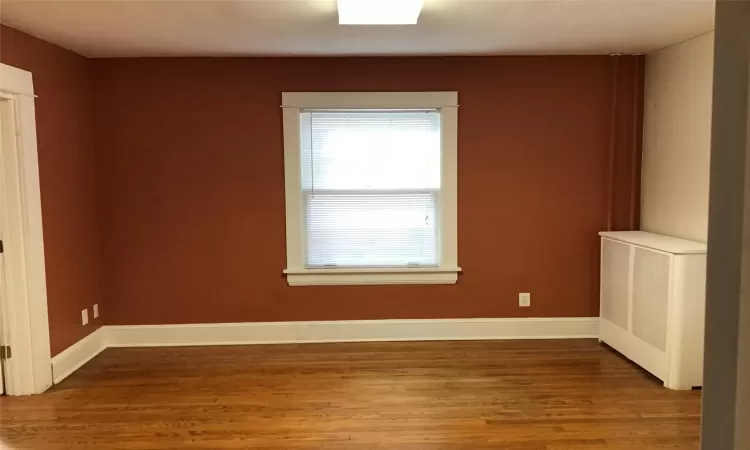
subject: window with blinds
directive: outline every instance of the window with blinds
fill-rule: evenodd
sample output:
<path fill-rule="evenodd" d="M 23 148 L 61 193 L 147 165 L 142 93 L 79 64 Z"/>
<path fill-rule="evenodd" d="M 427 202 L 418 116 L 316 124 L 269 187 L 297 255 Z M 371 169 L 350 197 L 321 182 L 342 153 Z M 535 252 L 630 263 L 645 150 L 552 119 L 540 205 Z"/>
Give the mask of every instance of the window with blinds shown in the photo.
<path fill-rule="evenodd" d="M 356 268 L 379 267 L 434 267 L 439 265 L 439 224 L 441 184 L 441 115 L 438 109 L 403 110 L 383 109 L 361 110 L 304 110 L 300 111 L 300 160 L 303 214 L 302 223 L 305 268 L 350 267 Z"/>

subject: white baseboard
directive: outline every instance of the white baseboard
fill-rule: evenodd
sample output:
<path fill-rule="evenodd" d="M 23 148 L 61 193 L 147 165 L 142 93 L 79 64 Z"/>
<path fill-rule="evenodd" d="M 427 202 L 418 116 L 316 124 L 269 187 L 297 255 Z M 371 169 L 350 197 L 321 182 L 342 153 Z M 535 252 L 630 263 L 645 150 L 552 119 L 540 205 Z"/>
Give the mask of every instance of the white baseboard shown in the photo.
<path fill-rule="evenodd" d="M 106 342 L 106 336 L 107 332 L 106 327 L 101 327 L 62 352 L 51 359 L 52 369 L 53 383 L 57 384 L 96 356 L 107 347 Z"/>
<path fill-rule="evenodd" d="M 107 345 L 111 347 L 184 346 L 342 342 L 458 340 L 533 339 L 593 338 L 598 336 L 598 317 L 580 318 L 545 318 L 397 320 L 239 323 L 158 325 L 107 326 Z"/>
<path fill-rule="evenodd" d="M 108 347 L 190 346 L 353 342 L 398 341 L 535 339 L 596 338 L 599 330 L 599 318 L 594 317 L 578 318 L 509 318 L 395 320 L 241 323 L 150 325 L 104 326 L 56 356 L 52 360 L 53 381 L 57 384 Z"/>

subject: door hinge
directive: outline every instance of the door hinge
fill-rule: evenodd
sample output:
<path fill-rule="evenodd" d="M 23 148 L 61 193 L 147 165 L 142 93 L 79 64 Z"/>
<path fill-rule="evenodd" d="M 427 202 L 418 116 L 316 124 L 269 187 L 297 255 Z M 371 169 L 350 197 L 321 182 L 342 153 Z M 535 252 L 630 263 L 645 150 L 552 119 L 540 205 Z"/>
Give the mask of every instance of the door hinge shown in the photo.
<path fill-rule="evenodd" d="M 4 360 L 11 359 L 12 355 L 11 347 L 9 346 L 0 346 L 0 360 Z"/>

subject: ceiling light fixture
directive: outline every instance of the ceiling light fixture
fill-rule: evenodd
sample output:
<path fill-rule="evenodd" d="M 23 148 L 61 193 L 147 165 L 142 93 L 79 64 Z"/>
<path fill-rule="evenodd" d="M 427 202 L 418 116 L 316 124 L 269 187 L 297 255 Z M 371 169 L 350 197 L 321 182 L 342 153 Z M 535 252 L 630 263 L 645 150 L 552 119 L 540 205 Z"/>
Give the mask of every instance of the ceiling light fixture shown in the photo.
<path fill-rule="evenodd" d="M 338 0 L 339 25 L 401 25 L 416 24 L 422 8 L 424 0 Z"/>

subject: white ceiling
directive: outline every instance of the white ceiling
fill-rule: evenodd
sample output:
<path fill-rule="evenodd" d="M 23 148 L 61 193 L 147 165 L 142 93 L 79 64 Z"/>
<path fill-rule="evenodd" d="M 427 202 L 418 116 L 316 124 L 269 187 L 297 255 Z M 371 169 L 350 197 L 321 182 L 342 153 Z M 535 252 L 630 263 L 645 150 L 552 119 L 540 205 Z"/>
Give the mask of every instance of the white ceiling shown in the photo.
<path fill-rule="evenodd" d="M 0 22 L 91 57 L 148 56 L 331 55 L 578 54 L 635 53 L 652 51 L 701 34 L 713 28 L 714 0 L 426 0 L 417 26 L 338 26 L 336 0 L 0 0 Z"/>

